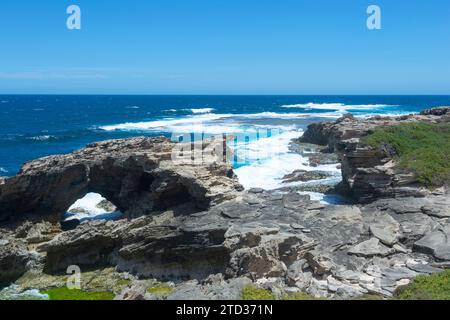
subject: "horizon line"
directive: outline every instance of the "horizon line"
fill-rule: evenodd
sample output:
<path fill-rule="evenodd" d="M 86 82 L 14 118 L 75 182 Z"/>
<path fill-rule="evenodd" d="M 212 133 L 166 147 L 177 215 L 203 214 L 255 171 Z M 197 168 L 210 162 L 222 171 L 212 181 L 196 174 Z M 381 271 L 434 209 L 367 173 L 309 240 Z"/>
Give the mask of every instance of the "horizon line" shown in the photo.
<path fill-rule="evenodd" d="M 450 96 L 450 93 L 438 94 L 428 94 L 424 93 L 418 94 L 406 94 L 402 93 L 398 94 L 385 94 L 381 93 L 373 94 L 285 94 L 269 93 L 265 94 L 249 93 L 240 93 L 242 94 L 234 93 L 204 93 L 206 94 L 198 93 L 0 93 L 0 96 L 31 96 L 35 95 L 50 96 L 303 96 L 307 97 L 312 96 L 321 96 L 326 97 L 335 96 Z"/>

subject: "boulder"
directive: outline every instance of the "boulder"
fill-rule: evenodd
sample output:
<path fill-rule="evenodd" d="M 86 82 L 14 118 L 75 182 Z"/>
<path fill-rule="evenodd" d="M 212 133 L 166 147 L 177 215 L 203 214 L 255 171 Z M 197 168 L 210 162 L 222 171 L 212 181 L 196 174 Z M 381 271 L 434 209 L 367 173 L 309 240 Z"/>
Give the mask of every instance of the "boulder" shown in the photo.
<path fill-rule="evenodd" d="M 393 218 L 390 215 L 381 213 L 383 214 L 378 214 L 373 216 L 373 220 L 369 223 L 369 229 L 372 235 L 380 240 L 384 244 L 388 246 L 392 246 L 397 243 L 400 237 L 400 224 Z"/>
<path fill-rule="evenodd" d="M 33 254 L 27 251 L 26 247 L 23 242 L 19 241 L 8 240 L 2 239 L 0 242 L 0 285 L 8 285 L 14 281 L 27 271 L 27 265 L 33 258 Z"/>
<path fill-rule="evenodd" d="M 426 235 L 421 239 L 414 244 L 414 249 L 418 251 L 433 255 L 437 259 L 441 261 L 450 261 L 450 225 L 439 230 L 430 233 Z"/>
<path fill-rule="evenodd" d="M 393 250 L 387 247 L 380 243 L 380 240 L 376 238 L 371 238 L 371 239 L 360 243 L 352 247 L 348 252 L 350 254 L 363 257 L 383 256 L 387 256 L 393 253 Z"/>

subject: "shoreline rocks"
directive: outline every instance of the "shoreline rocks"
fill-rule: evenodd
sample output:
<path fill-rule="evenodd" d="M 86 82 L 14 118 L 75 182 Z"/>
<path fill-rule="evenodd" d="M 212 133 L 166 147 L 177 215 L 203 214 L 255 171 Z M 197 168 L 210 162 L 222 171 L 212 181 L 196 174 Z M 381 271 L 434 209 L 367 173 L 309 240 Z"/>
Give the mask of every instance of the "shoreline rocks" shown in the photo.
<path fill-rule="evenodd" d="M 25 163 L 17 176 L 6 178 L 0 186 L 0 221 L 21 219 L 20 215 L 29 215 L 45 217 L 52 221 L 59 221 L 73 203 L 91 191 L 103 196 L 128 217 L 136 217 L 181 204 L 190 203 L 199 210 L 203 210 L 216 203 L 231 199 L 242 189 L 233 174 L 231 166 L 223 160 L 223 153 L 213 153 L 205 154 L 210 158 L 207 165 L 191 163 L 187 164 L 172 161 L 172 154 L 176 144 L 165 138 L 131 138 L 133 139 L 108 141 L 90 144 L 85 148 L 70 154 L 47 157 Z M 224 141 L 211 141 L 217 145 L 219 150 Z M 205 143 L 204 148 L 215 149 Z"/>
<path fill-rule="evenodd" d="M 379 127 L 394 126 L 401 123 L 408 123 L 422 121 L 434 123 L 450 121 L 450 107 L 441 107 L 423 111 L 420 115 L 409 115 L 394 117 L 384 117 L 378 116 L 365 119 L 356 119 L 350 113 L 335 121 L 310 124 L 300 141 L 304 143 L 311 143 L 326 146 L 322 153 L 336 153 L 341 161 L 343 182 L 337 189 L 360 203 L 367 203 L 380 198 L 413 197 L 424 197 L 432 194 L 418 179 L 414 173 L 398 168 L 395 164 L 395 153 L 388 145 L 381 148 L 374 148 L 360 143 L 360 139 L 372 133 L 375 128 Z"/>
<path fill-rule="evenodd" d="M 426 198 L 413 197 L 414 192 L 405 192 L 401 198 L 387 191 L 381 199 L 376 191 L 369 194 L 371 203 L 326 205 L 289 188 L 270 191 L 257 188 L 244 191 L 220 152 L 210 156 L 219 161 L 206 164 L 175 164 L 169 159 L 174 143 L 162 138 L 135 138 L 92 144 L 70 155 L 49 157 L 27 163 L 16 177 L 8 178 L 0 185 L 0 282 L 32 283 L 41 277 L 48 286 L 56 285 L 70 265 L 78 265 L 84 273 L 96 270 L 113 270 L 114 275 L 131 281 L 114 292 L 117 299 L 238 299 L 244 286 L 251 284 L 270 290 L 279 298 L 287 293 L 304 292 L 314 296 L 335 299 L 351 299 L 368 293 L 389 296 L 417 276 L 439 272 L 450 263 L 449 242 L 450 230 L 449 193 L 429 193 Z M 382 119 L 358 121 L 348 116 L 338 121 L 314 126 L 306 137 L 327 137 L 326 143 L 340 152 L 339 157 L 344 157 L 359 149 L 355 136 L 363 134 L 364 123 L 395 123 L 399 121 L 415 121 L 416 117 L 442 117 L 433 115 L 406 117 L 402 120 Z M 67 229 L 62 227 L 62 215 L 78 196 L 97 191 L 125 214 L 122 220 L 86 221 Z M 379 165 L 368 158 L 364 158 L 364 176 L 381 189 Z M 170 290 L 159 296 L 145 290 L 154 281 L 170 283 Z M 289 179 L 303 179 L 304 172 L 295 172 Z M 357 151 L 356 158 L 362 160 L 363 153 Z M 348 172 L 344 161 L 343 172 Z"/>

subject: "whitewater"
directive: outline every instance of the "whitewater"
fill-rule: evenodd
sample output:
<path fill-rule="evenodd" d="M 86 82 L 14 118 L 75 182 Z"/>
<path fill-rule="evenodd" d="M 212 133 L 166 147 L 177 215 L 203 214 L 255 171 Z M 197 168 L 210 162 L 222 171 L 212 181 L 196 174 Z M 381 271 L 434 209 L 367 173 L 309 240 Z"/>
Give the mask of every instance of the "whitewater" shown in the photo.
<path fill-rule="evenodd" d="M 216 135 L 227 134 L 235 138 L 228 142 L 228 147 L 232 149 L 234 156 L 233 164 L 235 173 L 245 189 L 260 188 L 271 190 L 305 184 L 305 186 L 312 182 L 295 182 L 287 184 L 283 182 L 283 177 L 297 170 L 314 171 L 320 171 L 328 173 L 332 177 L 321 182 L 331 184 L 336 184 L 340 182 L 340 168 L 338 163 L 313 167 L 308 164 L 308 159 L 300 154 L 292 152 L 289 147 L 293 140 L 301 137 L 307 125 L 314 121 L 336 119 L 348 112 L 354 110 L 362 112 L 361 117 L 375 114 L 382 109 L 388 108 L 393 106 L 382 104 L 354 105 L 347 105 L 340 103 L 307 103 L 303 104 L 281 105 L 287 112 L 264 112 L 239 114 L 225 113 L 215 113 L 216 108 L 209 108 L 189 109 L 191 113 L 181 117 L 168 117 L 156 120 L 135 122 L 129 122 L 100 126 L 99 129 L 110 132 L 114 131 L 143 132 L 167 132 L 176 140 L 181 135 L 190 133 L 206 137 Z M 324 195 L 313 193 L 309 193 L 313 198 L 326 201 Z M 316 109 L 324 112 L 312 114 L 306 110 Z M 302 109 L 297 112 L 289 112 L 293 109 Z"/>

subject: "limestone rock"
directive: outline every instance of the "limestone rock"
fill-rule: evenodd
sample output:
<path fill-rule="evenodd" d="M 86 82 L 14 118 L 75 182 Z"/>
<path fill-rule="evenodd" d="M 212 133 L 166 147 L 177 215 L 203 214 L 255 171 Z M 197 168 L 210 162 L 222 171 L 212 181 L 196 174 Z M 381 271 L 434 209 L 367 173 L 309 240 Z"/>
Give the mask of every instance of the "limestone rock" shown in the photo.
<path fill-rule="evenodd" d="M 440 230 L 435 231 L 428 234 L 414 244 L 414 248 L 418 251 L 430 254 L 432 254 L 436 259 L 446 261 L 450 261 L 450 226 L 445 227 Z"/>
<path fill-rule="evenodd" d="M 130 286 L 126 287 L 123 291 L 114 298 L 114 300 L 146 300 L 146 298 L 145 298 L 147 286 L 145 282 L 135 282 L 130 285 Z"/>
<path fill-rule="evenodd" d="M 363 203 L 367 203 L 379 198 L 396 197 L 423 196 L 431 194 L 420 182 L 414 173 L 398 168 L 395 164 L 395 150 L 387 145 L 382 145 L 378 148 L 374 148 L 361 144 L 360 139 L 370 134 L 375 128 L 419 121 L 437 122 L 442 121 L 449 121 L 447 107 L 424 110 L 420 115 L 414 115 L 394 117 L 375 117 L 364 119 L 358 119 L 347 115 L 335 121 L 311 124 L 301 139 L 302 142 L 327 146 L 326 152 L 336 152 L 341 160 L 343 180 L 340 190 L 345 191 L 357 201 Z"/>
<path fill-rule="evenodd" d="M 394 219 L 390 216 L 386 214 L 380 214 L 378 215 L 374 215 L 372 222 L 369 223 L 369 229 L 372 235 L 380 240 L 384 245 L 392 246 L 397 243 L 400 236 L 400 224 Z"/>
<path fill-rule="evenodd" d="M 2 245 L 0 245 L 0 284 L 9 284 L 9 281 L 14 281 L 27 271 L 27 265 L 33 257 L 31 253 L 27 251 L 23 243 L 19 242 L 12 242 L 9 240 L 2 240 Z"/>
<path fill-rule="evenodd" d="M 393 253 L 393 250 L 387 247 L 380 243 L 380 240 L 376 238 L 371 238 L 371 239 L 358 244 L 350 249 L 347 253 L 351 254 L 364 257 L 383 256 L 387 256 L 392 253 Z"/>
<path fill-rule="evenodd" d="M 130 217 L 148 214 L 184 203 L 191 203 L 200 210 L 206 209 L 212 204 L 218 203 L 234 198 L 242 187 L 238 183 L 229 164 L 223 160 L 223 154 L 209 154 L 202 163 L 181 163 L 172 160 L 173 150 L 177 150 L 178 145 L 165 138 L 133 138 L 125 140 L 114 140 L 90 144 L 86 148 L 67 155 L 51 156 L 29 162 L 24 165 L 17 176 L 6 179 L 0 186 L 0 221 L 18 219 L 20 215 L 31 214 L 47 218 L 58 222 L 71 205 L 89 192 L 99 193 L 112 203 L 123 213 Z M 204 149 L 211 148 L 211 144 L 223 145 L 223 141 L 205 142 Z"/>

